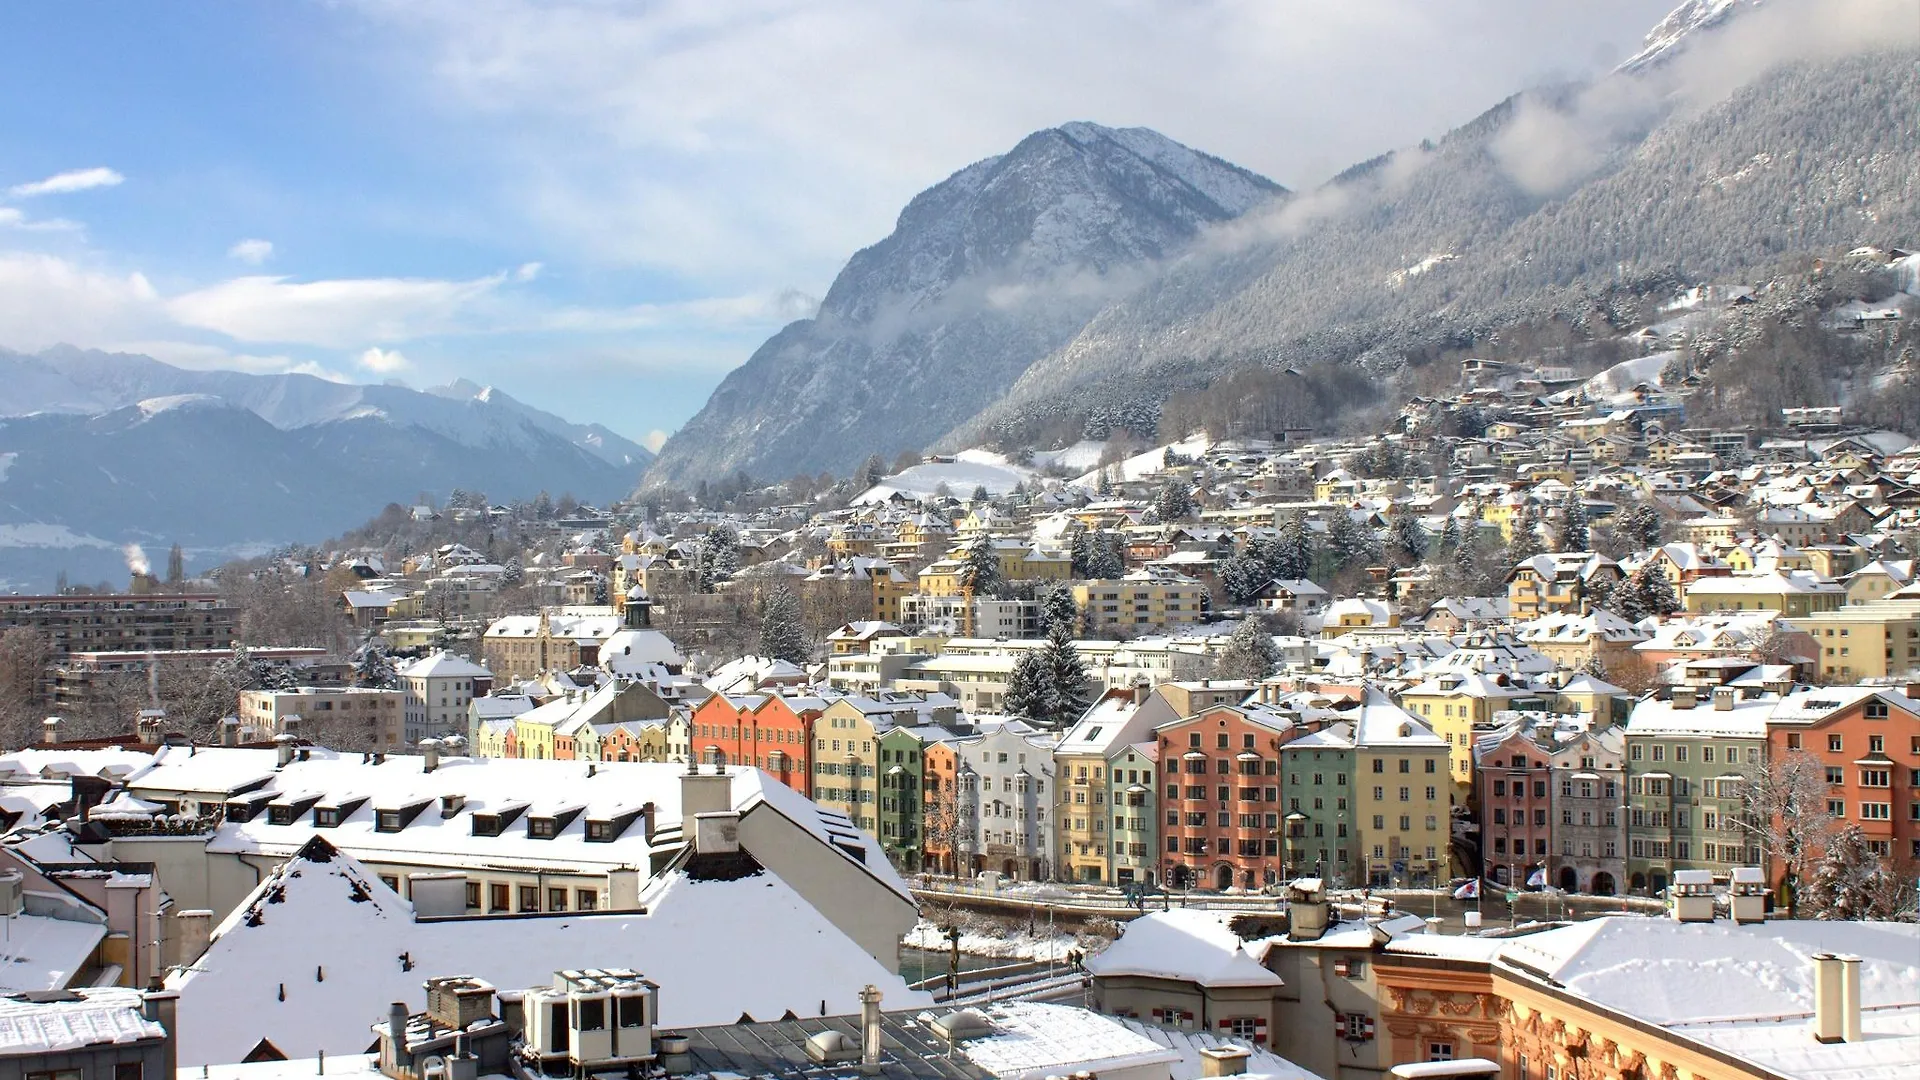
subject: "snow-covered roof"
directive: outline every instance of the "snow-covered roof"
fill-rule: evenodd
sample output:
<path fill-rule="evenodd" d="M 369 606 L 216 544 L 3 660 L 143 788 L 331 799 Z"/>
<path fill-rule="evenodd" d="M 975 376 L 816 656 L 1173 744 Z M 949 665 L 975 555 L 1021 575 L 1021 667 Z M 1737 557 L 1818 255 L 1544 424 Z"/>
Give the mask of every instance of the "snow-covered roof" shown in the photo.
<path fill-rule="evenodd" d="M 491 677 L 491 671 L 464 658 L 444 651 L 440 651 L 406 666 L 399 673 L 402 678 L 444 678 Z"/>
<path fill-rule="evenodd" d="M 1746 1059 L 1780 1075 L 1838 1080 L 1891 1080 L 1913 1076 L 1920 1066 L 1920 925 L 1874 922 L 1775 920 L 1744 926 L 1725 921 L 1696 923 L 1613 915 L 1510 941 L 1497 963 L 1527 976 L 1550 980 L 1565 992 Z M 1823 1046 L 1812 1039 L 1813 954 L 1850 954 L 1863 958 L 1861 974 L 1863 1042 Z"/>
<path fill-rule="evenodd" d="M 978 1067 L 1004 1080 L 1039 1080 L 1046 1077 L 1070 1075 L 1084 1071 L 1097 1075 L 1154 1065 L 1172 1065 L 1180 1059 L 1176 1051 L 1113 1019 L 1081 1007 L 1010 1000 L 981 1009 L 994 1033 L 963 1041 L 962 1053 Z"/>
<path fill-rule="evenodd" d="M 0 944 L 0 991 L 38 991 L 62 989 L 86 966 L 107 933 L 105 922 L 96 912 L 82 909 L 74 914 L 95 916 L 88 920 L 57 918 L 48 915 L 24 913 L 6 919 L 6 937 Z"/>
<path fill-rule="evenodd" d="M 1098 976 L 1128 975 L 1181 980 L 1212 987 L 1279 987 L 1284 982 L 1261 962 L 1273 938 L 1244 940 L 1229 927 L 1240 913 L 1189 908 L 1182 908 L 1148 914 L 1127 924 L 1119 939 L 1106 949 L 1086 960 L 1086 969 Z"/>
<path fill-rule="evenodd" d="M 262 1037 L 278 1046 L 358 1053 L 386 1002 L 414 1000 L 424 973 L 469 973 L 505 990 L 547 985 L 557 969 L 631 967 L 659 985 L 660 1024 L 675 1026 L 730 1025 L 743 1014 L 767 1020 L 783 1014 L 857 1013 L 860 988 L 871 983 L 907 1007 L 931 1002 L 868 954 L 776 875 L 762 870 L 728 881 L 671 872 L 641 897 L 644 911 L 414 922 L 411 906 L 355 860 L 321 844 L 276 868 L 216 930 L 204 956 L 168 983 L 179 992 L 179 1058 L 183 1065 L 240 1060 Z"/>
<path fill-rule="evenodd" d="M 74 990 L 71 1000 L 35 1002 L 13 997 L 0 997 L 0 1054 L 8 1057 L 69 1052 L 102 1045 L 122 1045 L 166 1037 L 163 1026 L 144 1017 L 142 992 L 131 988 L 107 987 Z"/>
<path fill-rule="evenodd" d="M 1127 1028 L 1173 1050 L 1180 1058 L 1172 1067 L 1171 1080 L 1200 1080 L 1204 1070 L 1201 1050 L 1235 1046 L 1249 1052 L 1244 1075 L 1282 1080 L 1322 1080 L 1318 1076 L 1263 1047 L 1220 1037 L 1204 1031 L 1161 1027 L 1130 1018 L 1116 1017 Z"/>

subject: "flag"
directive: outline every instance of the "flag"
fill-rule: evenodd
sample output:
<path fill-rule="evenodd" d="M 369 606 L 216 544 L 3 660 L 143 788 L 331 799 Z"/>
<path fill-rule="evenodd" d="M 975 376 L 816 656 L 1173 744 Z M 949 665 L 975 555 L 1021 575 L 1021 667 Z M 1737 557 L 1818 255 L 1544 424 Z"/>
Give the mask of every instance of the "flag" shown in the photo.
<path fill-rule="evenodd" d="M 1477 878 L 1466 882 L 1453 892 L 1453 898 L 1460 900 L 1477 900 L 1480 895 L 1480 882 Z"/>
<path fill-rule="evenodd" d="M 1527 883 L 1528 887 L 1537 889 L 1546 887 L 1547 883 L 1547 876 L 1544 867 L 1537 868 L 1528 878 Z"/>

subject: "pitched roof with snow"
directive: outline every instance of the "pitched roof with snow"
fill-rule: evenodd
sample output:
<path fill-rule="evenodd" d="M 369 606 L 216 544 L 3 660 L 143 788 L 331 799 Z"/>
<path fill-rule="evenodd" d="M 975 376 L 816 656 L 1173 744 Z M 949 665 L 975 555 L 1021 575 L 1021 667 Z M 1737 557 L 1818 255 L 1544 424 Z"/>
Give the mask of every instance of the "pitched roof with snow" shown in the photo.
<path fill-rule="evenodd" d="M 519 918 L 473 918 L 415 922 L 412 907 L 353 859 L 317 838 L 270 874 L 216 930 L 205 954 L 168 983 L 179 992 L 179 1057 L 183 1065 L 240 1060 L 262 1037 L 281 1047 L 353 1053 L 364 1048 L 386 1002 L 413 1000 L 424 973 L 470 973 L 504 990 L 546 985 L 558 969 L 632 967 L 660 986 L 660 1023 L 671 1026 L 730 1025 L 743 1014 L 772 1020 L 786 1014 L 857 1013 L 861 987 L 871 984 L 908 1007 L 928 1001 L 846 936 L 777 876 L 754 865 L 745 876 L 668 873 L 641 897 L 643 910 Z M 739 957 L 778 958 L 752 965 L 751 977 L 744 977 Z"/>
<path fill-rule="evenodd" d="M 1244 940 L 1229 927 L 1236 912 L 1182 908 L 1148 914 L 1127 924 L 1119 939 L 1106 949 L 1086 960 L 1085 967 L 1096 976 L 1141 976 L 1186 981 L 1209 987 L 1277 987 L 1284 984 L 1280 977 L 1262 965 L 1266 950 L 1275 938 Z"/>

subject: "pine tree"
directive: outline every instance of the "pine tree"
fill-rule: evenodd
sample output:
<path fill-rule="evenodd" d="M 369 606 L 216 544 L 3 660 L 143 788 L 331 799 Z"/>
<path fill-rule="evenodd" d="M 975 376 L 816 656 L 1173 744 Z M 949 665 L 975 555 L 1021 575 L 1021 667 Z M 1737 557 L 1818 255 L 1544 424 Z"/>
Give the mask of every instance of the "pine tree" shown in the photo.
<path fill-rule="evenodd" d="M 1577 491 L 1570 489 L 1560 502 L 1561 517 L 1556 537 L 1556 549 L 1561 552 L 1582 552 L 1590 550 L 1591 540 L 1588 514 L 1584 500 Z"/>
<path fill-rule="evenodd" d="M 1423 560 L 1431 544 L 1428 533 L 1415 515 L 1402 511 L 1394 516 L 1391 531 L 1393 549 L 1406 564 L 1414 564 Z"/>
<path fill-rule="evenodd" d="M 1503 559 L 1508 570 L 1541 554 L 1538 521 L 1532 501 L 1523 496 L 1510 523 L 1509 541 Z"/>
<path fill-rule="evenodd" d="M 387 651 L 387 643 L 380 636 L 370 633 L 355 650 L 351 657 L 356 684 L 363 687 L 376 688 L 388 688 L 392 686 L 396 677 L 396 669 Z"/>
<path fill-rule="evenodd" d="M 1378 539 L 1369 527 L 1348 510 L 1336 510 L 1329 526 L 1327 548 L 1336 573 L 1352 567 L 1369 565 L 1378 560 L 1382 552 Z"/>
<path fill-rule="evenodd" d="M 1125 574 L 1124 560 L 1120 547 L 1122 540 L 1118 535 L 1104 532 L 1090 535 L 1086 577 L 1098 580 L 1109 580 L 1121 578 Z"/>
<path fill-rule="evenodd" d="M 605 606 L 611 603 L 609 583 L 607 577 L 596 577 L 593 598 L 594 605 Z"/>
<path fill-rule="evenodd" d="M 1193 515 L 1195 509 L 1189 485 L 1179 477 L 1169 477 L 1163 483 L 1154 504 L 1154 508 L 1163 522 L 1173 522 L 1186 520 Z"/>
<path fill-rule="evenodd" d="M 1858 825 L 1848 824 L 1828 839 L 1824 853 L 1803 893 L 1802 902 L 1815 918 L 1830 920 L 1856 920 L 1870 917 L 1876 877 L 1880 871 L 1877 859 L 1869 847 L 1864 833 Z"/>
<path fill-rule="evenodd" d="M 1295 516 L 1282 523 L 1274 543 L 1274 554 L 1271 566 L 1274 577 L 1286 580 L 1306 579 L 1310 574 L 1316 553 L 1314 539 L 1303 518 Z"/>
<path fill-rule="evenodd" d="M 1064 726 L 1076 719 L 1084 712 L 1091 700 L 1091 687 L 1084 663 L 1079 655 L 1069 628 L 1056 625 L 1049 635 L 1047 645 L 1042 651 L 1054 694 L 1055 708 L 1052 720 L 1056 726 Z"/>
<path fill-rule="evenodd" d="M 1652 563 L 1647 563 L 1634 575 L 1642 580 L 1638 588 L 1644 605 L 1649 613 L 1663 617 L 1671 615 L 1680 610 L 1681 603 L 1670 580 Z"/>
<path fill-rule="evenodd" d="M 859 475 L 865 488 L 870 488 L 879 484 L 886 476 L 885 467 L 878 453 L 869 456 L 866 460 Z"/>
<path fill-rule="evenodd" d="M 1059 712 L 1059 698 L 1054 689 L 1052 674 L 1046 657 L 1041 649 L 1032 649 L 1022 653 L 1010 674 L 1005 699 L 1005 708 L 1008 714 L 1026 718 L 1037 724 L 1050 724 L 1051 718 Z"/>
<path fill-rule="evenodd" d="M 1041 591 L 1037 598 L 1037 623 L 1042 636 L 1051 636 L 1056 627 L 1065 627 L 1069 635 L 1078 631 L 1081 612 L 1074 600 L 1071 586 L 1062 582 Z"/>
<path fill-rule="evenodd" d="M 813 647 L 804 629 L 800 601 L 786 585 L 778 584 L 770 591 L 763 603 L 759 651 L 762 655 L 804 666 L 812 660 Z"/>
<path fill-rule="evenodd" d="M 1070 569 L 1073 577 L 1083 579 L 1093 577 L 1089 570 L 1091 551 L 1091 534 L 1083 529 L 1073 532 L 1070 542 Z"/>
<path fill-rule="evenodd" d="M 970 502 L 975 504 L 986 503 L 989 499 L 989 494 L 984 485 L 976 485 L 970 497 Z"/>
<path fill-rule="evenodd" d="M 1440 538 L 1438 547 L 1440 551 L 1449 553 L 1457 551 L 1464 541 L 1462 530 L 1458 518 L 1450 514 L 1446 518 Z"/>
<path fill-rule="evenodd" d="M 983 530 L 976 537 L 967 550 L 959 576 L 960 584 L 976 598 L 997 596 L 1004 586 L 998 557 L 991 535 Z"/>
<path fill-rule="evenodd" d="M 1272 578 L 1265 563 L 1253 555 L 1243 554 L 1226 560 L 1219 573 L 1222 588 L 1228 598 L 1238 604 L 1248 604 L 1258 599 Z"/>
<path fill-rule="evenodd" d="M 718 584 L 731 579 L 739 566 L 738 535 L 733 526 L 723 523 L 713 527 L 701 538 L 697 553 L 699 583 L 701 591 L 709 593 L 716 591 Z"/>
<path fill-rule="evenodd" d="M 511 588 L 521 585 L 524 581 L 524 568 L 518 555 L 508 557 L 503 567 L 500 577 L 500 582 L 503 587 Z"/>
<path fill-rule="evenodd" d="M 1242 621 L 1233 632 L 1227 646 L 1217 658 L 1214 670 L 1216 677 L 1259 681 L 1269 676 L 1279 665 L 1281 658 L 1279 652 L 1265 626 L 1259 618 L 1250 616 Z"/>
<path fill-rule="evenodd" d="M 1640 549 L 1657 547 L 1661 543 L 1663 524 L 1659 511 L 1650 503 L 1641 502 L 1626 508 L 1620 515 L 1619 531 L 1630 543 Z"/>

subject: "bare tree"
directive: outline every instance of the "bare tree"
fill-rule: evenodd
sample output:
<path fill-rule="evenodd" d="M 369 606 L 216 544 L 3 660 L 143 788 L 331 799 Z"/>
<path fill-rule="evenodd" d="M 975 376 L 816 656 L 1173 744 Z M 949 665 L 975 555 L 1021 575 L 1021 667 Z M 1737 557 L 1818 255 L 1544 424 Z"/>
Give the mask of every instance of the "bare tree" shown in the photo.
<path fill-rule="evenodd" d="M 0 633 L 0 738 L 8 750 L 26 745 L 40 739 L 40 707 L 44 700 L 44 686 L 52 651 L 44 635 L 30 628 L 12 628 Z"/>
<path fill-rule="evenodd" d="M 1812 862 L 1832 833 L 1833 821 L 1826 811 L 1827 788 L 1824 763 L 1804 751 L 1793 751 L 1771 762 L 1762 771 L 1750 775 L 1742 786 L 1742 813 L 1733 821 L 1758 843 L 1769 860 L 1776 860 L 1784 873 L 1789 918 L 1798 918 L 1799 899 Z"/>

